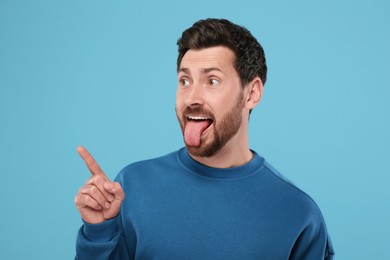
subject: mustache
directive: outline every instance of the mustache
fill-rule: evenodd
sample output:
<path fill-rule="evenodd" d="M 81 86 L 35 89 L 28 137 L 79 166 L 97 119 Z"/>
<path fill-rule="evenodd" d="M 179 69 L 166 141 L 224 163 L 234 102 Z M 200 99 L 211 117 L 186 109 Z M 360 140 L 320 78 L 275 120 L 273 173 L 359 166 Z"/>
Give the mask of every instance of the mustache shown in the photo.
<path fill-rule="evenodd" d="M 200 115 L 210 117 L 213 121 L 214 119 L 214 114 L 208 110 L 204 108 L 202 107 L 204 106 L 191 106 L 193 107 L 187 106 L 183 111 L 182 116 L 183 114 L 184 119 L 187 118 L 188 115 Z"/>

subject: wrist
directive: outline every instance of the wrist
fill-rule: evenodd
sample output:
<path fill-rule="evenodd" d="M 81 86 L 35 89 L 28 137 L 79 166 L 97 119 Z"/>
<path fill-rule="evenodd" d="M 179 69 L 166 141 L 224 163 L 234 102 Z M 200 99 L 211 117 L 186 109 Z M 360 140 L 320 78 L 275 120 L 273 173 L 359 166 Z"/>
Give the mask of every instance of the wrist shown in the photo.
<path fill-rule="evenodd" d="M 84 223 L 82 231 L 83 230 L 84 235 L 88 240 L 96 242 L 105 242 L 109 241 L 118 234 L 118 224 L 119 216 L 117 216 L 111 219 L 107 220 L 106 220 L 100 223 L 94 224 L 89 223 L 83 220 Z"/>

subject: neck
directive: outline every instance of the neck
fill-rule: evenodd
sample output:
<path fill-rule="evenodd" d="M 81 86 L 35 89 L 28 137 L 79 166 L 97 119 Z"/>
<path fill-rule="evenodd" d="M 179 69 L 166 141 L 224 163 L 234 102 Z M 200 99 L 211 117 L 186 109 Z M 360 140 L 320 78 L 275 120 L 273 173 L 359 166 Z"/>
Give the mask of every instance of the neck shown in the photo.
<path fill-rule="evenodd" d="M 239 166 L 243 165 L 247 163 L 252 159 L 253 155 L 253 154 L 247 146 L 246 149 L 239 149 L 237 148 L 233 151 L 226 151 L 223 149 L 216 154 L 210 157 L 201 157 L 190 155 L 193 159 L 201 163 L 210 167 L 217 168 L 230 168 Z"/>

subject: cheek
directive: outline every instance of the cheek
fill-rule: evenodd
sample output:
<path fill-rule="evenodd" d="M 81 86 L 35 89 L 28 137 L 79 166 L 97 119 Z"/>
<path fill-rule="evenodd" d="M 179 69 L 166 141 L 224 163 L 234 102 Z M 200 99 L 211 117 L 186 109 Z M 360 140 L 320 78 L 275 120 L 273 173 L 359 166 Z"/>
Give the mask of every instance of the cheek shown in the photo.
<path fill-rule="evenodd" d="M 180 111 L 181 110 L 184 108 L 185 104 L 185 97 L 183 93 L 181 91 L 177 91 L 176 96 L 176 109 Z"/>
<path fill-rule="evenodd" d="M 178 112 L 182 110 L 183 108 L 183 104 L 180 99 L 176 98 L 176 102 L 175 107 L 176 105 L 176 111 Z"/>
<path fill-rule="evenodd" d="M 211 107 L 217 118 L 223 116 L 224 114 L 228 112 L 228 107 L 231 106 L 232 102 L 229 100 L 224 99 L 224 102 L 215 102 Z"/>

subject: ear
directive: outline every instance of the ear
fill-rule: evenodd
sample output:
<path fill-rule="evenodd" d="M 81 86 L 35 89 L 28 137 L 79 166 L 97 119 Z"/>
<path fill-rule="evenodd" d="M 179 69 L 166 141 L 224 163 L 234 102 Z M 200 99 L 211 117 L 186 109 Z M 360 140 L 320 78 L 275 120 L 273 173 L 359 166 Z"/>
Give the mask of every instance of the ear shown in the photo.
<path fill-rule="evenodd" d="M 257 105 L 260 101 L 262 97 L 264 87 L 262 82 L 260 78 L 259 77 L 255 77 L 251 82 L 247 84 L 247 89 L 245 103 L 246 108 L 248 108 L 250 110 L 257 106 Z"/>

